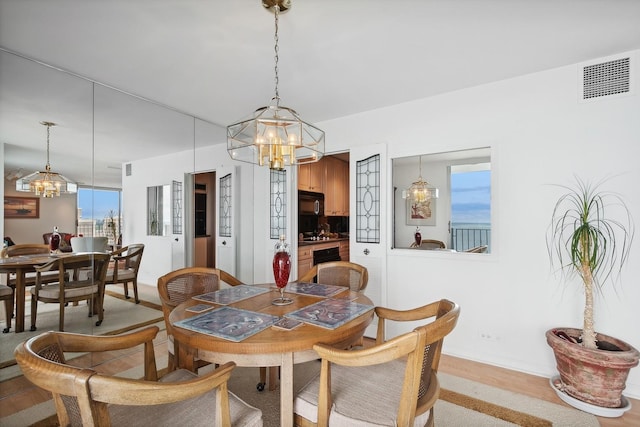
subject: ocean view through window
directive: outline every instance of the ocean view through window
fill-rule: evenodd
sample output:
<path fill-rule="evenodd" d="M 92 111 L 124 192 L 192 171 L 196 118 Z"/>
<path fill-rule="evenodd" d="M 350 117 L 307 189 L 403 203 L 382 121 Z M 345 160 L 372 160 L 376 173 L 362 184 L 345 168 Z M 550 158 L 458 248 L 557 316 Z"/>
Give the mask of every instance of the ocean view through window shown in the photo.
<path fill-rule="evenodd" d="M 452 165 L 450 177 L 451 187 L 451 248 L 460 252 L 473 250 L 477 248 L 483 248 L 478 252 L 491 253 L 491 172 L 489 163 L 479 163 L 471 165 Z"/>

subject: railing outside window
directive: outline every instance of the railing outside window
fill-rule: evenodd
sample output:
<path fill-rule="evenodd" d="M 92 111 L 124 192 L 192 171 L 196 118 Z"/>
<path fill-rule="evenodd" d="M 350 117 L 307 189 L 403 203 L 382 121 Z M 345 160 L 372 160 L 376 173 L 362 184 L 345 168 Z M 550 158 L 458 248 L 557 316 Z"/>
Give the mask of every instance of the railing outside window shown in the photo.
<path fill-rule="evenodd" d="M 487 245 L 487 253 L 491 253 L 491 229 L 482 226 L 474 227 L 468 224 L 463 228 L 452 226 L 451 231 L 451 248 L 459 252 L 463 252 L 475 247 Z"/>

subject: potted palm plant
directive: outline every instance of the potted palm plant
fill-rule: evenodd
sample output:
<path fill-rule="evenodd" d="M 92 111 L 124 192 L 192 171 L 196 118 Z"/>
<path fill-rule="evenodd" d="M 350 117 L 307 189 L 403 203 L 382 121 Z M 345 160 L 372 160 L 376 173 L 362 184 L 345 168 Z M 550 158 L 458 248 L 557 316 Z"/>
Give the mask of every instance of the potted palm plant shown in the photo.
<path fill-rule="evenodd" d="M 630 368 L 638 365 L 640 354 L 634 347 L 624 341 L 596 332 L 594 326 L 594 296 L 606 283 L 616 281 L 627 260 L 634 235 L 634 225 L 629 210 L 620 196 L 600 189 L 602 182 L 592 185 L 577 178 L 575 187 L 562 186 L 567 192 L 560 197 L 556 203 L 547 235 L 547 245 L 552 266 L 558 267 L 562 277 L 566 279 L 578 277 L 583 284 L 585 299 L 583 329 L 567 328 L 555 328 L 546 332 L 547 342 L 553 349 L 561 382 L 557 385 L 563 392 L 582 402 L 604 408 L 619 408 L 623 405 L 622 394 Z"/>

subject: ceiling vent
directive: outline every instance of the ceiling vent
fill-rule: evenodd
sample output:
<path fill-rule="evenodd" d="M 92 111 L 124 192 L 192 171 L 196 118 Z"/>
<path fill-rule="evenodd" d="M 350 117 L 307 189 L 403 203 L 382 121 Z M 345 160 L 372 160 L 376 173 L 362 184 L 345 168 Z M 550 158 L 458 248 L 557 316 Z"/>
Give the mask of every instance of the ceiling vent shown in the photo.
<path fill-rule="evenodd" d="M 630 83 L 631 67 L 630 57 L 628 57 L 600 63 L 584 66 L 582 70 L 582 80 L 583 84 L 582 93 L 582 100 L 588 100 L 615 95 L 629 94 L 631 89 Z"/>

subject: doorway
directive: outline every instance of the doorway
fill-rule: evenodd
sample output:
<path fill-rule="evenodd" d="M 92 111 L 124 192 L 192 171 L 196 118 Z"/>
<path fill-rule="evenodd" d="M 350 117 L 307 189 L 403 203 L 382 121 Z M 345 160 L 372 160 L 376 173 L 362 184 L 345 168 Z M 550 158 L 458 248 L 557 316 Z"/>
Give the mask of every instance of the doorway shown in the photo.
<path fill-rule="evenodd" d="M 216 250 L 215 242 L 216 206 L 216 172 L 203 172 L 194 175 L 194 206 L 193 217 L 195 233 L 194 240 L 194 266 L 198 267 L 215 268 Z"/>

